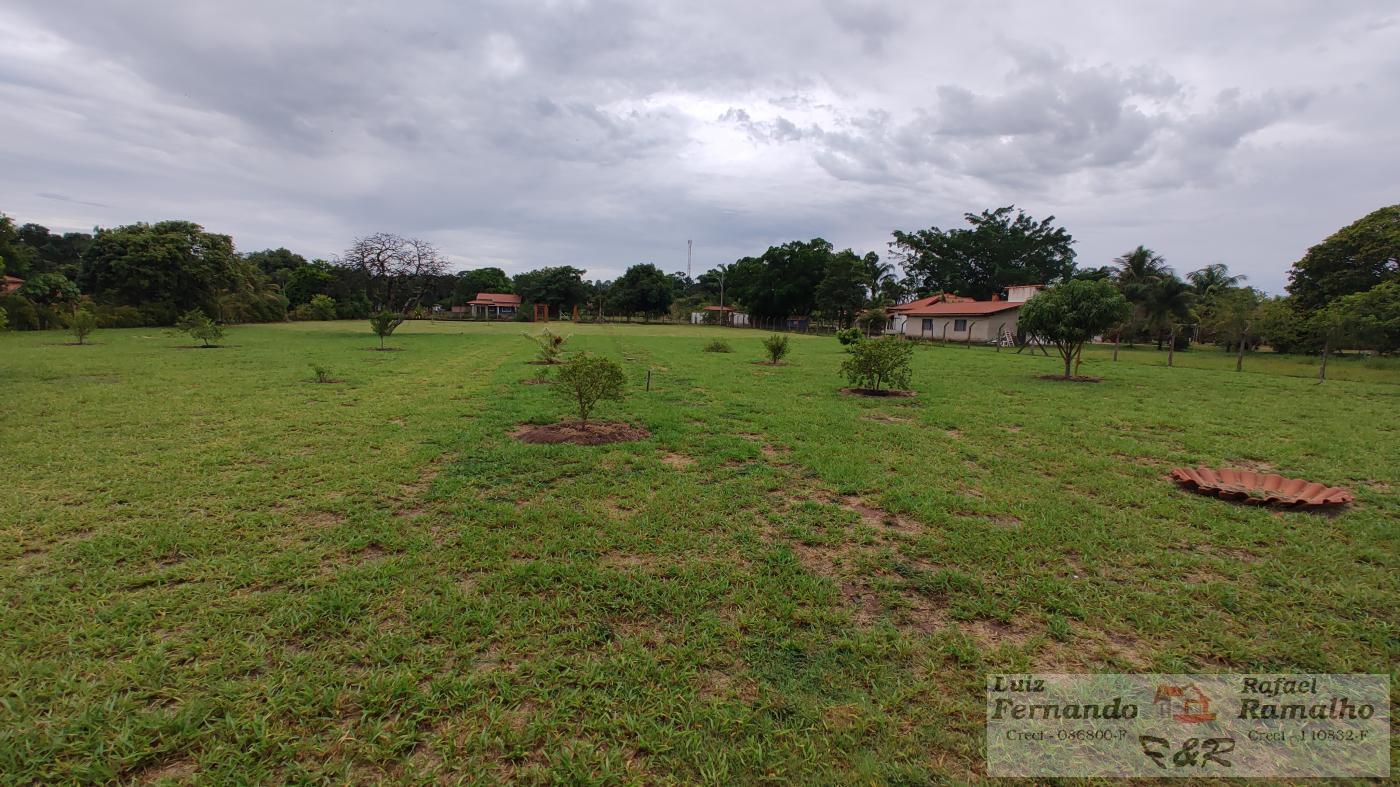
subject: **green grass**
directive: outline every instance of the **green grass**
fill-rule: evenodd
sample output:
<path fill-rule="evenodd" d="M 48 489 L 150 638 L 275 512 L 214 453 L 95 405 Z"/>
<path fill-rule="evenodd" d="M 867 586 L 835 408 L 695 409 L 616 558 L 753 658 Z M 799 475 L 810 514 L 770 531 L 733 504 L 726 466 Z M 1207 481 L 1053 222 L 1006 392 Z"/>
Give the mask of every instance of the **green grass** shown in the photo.
<path fill-rule="evenodd" d="M 404 324 L 383 354 L 364 323 L 306 323 L 230 329 L 225 349 L 197 350 L 157 330 L 101 331 L 83 348 L 54 333 L 0 335 L 3 416 L 0 566 L 0 780 L 11 783 L 182 780 L 218 782 L 388 781 L 937 783 L 980 776 L 985 675 L 989 670 L 1215 670 L 1395 672 L 1400 595 L 1396 521 L 1400 514 L 1400 373 L 1367 368 L 1368 381 L 1314 381 L 1266 372 L 1263 356 L 1251 356 L 1244 375 L 1182 363 L 1174 369 L 1089 353 L 1082 372 L 1108 378 L 1097 386 L 1040 381 L 1056 360 L 983 348 L 919 347 L 912 399 L 868 400 L 837 394 L 841 349 L 833 338 L 795 337 L 787 366 L 757 366 L 763 333 L 682 326 L 564 326 L 570 345 L 623 360 L 632 394 L 598 414 L 648 427 L 651 440 L 600 447 L 521 445 L 507 434 L 520 423 L 555 421 L 565 412 L 548 387 L 518 384 L 538 371 L 520 325 Z M 1268 511 L 1185 494 L 1163 478 L 1171 465 L 1243 463 L 1352 487 L 1359 503 L 1338 516 Z M 325 364 L 338 384 L 315 384 L 309 364 Z M 701 352 L 713 337 L 727 338 L 735 353 Z"/>

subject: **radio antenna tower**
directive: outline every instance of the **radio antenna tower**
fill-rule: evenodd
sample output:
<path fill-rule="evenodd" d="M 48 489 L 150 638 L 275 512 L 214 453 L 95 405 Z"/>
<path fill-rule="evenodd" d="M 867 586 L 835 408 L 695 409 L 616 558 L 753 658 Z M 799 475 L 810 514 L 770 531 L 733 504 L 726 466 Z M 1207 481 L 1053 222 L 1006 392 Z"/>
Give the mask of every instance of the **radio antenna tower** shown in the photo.
<path fill-rule="evenodd" d="M 691 278 L 691 266 L 693 246 L 693 240 L 687 240 L 687 269 L 686 273 L 688 279 Z"/>

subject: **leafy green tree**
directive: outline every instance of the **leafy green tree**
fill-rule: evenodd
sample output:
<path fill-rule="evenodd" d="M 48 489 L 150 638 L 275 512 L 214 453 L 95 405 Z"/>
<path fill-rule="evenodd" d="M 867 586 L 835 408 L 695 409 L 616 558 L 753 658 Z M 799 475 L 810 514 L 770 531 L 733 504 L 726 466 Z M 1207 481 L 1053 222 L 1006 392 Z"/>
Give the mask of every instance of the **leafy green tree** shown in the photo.
<path fill-rule="evenodd" d="M 1357 346 L 1385 353 L 1390 353 L 1400 349 L 1400 277 L 1378 285 L 1366 291 L 1342 297 L 1333 303 L 1329 309 L 1334 307 L 1345 316 L 1348 335 Z"/>
<path fill-rule="evenodd" d="M 808 315 L 816 308 L 817 292 L 834 254 L 831 244 L 819 237 L 806 242 L 796 241 L 770 248 L 758 257 L 745 257 L 731 265 L 726 276 L 726 289 L 731 301 L 743 302 L 751 315 L 760 318 L 779 318 L 797 315 Z"/>
<path fill-rule="evenodd" d="M 456 274 L 453 292 L 454 304 L 463 304 L 476 298 L 479 293 L 490 293 L 509 294 L 514 293 L 514 286 L 510 278 L 500 267 L 486 267 L 478 269 L 463 271 Z"/>
<path fill-rule="evenodd" d="M 1072 363 L 1082 349 L 1083 345 L 1094 337 L 1104 333 L 1128 317 L 1132 307 L 1116 287 L 1105 281 L 1072 280 L 1043 290 L 1030 299 L 1020 310 L 1019 327 L 1026 332 L 1054 344 L 1061 354 L 1064 364 L 1064 379 L 1070 379 Z"/>
<path fill-rule="evenodd" d="M 1336 298 L 1369 290 L 1377 285 L 1400 276 L 1400 203 L 1377 210 L 1335 233 L 1311 248 L 1292 268 L 1288 289 L 1299 309 L 1305 313 L 1322 308 Z"/>
<path fill-rule="evenodd" d="M 665 314 L 672 303 L 675 281 L 654 265 L 649 263 L 633 265 L 620 277 L 611 283 L 606 299 L 606 304 L 611 311 L 625 315 L 642 314 L 653 317 Z"/>
<path fill-rule="evenodd" d="M 380 350 L 385 350 L 385 339 L 391 335 L 404 320 L 402 315 L 386 310 L 382 310 L 372 315 L 369 320 L 372 330 L 381 340 Z"/>
<path fill-rule="evenodd" d="M 866 289 L 869 285 L 872 271 L 868 264 L 848 249 L 832 256 L 826 265 L 826 272 L 819 285 L 816 294 L 816 307 L 825 316 L 836 321 L 841 327 L 849 327 L 866 302 Z"/>
<path fill-rule="evenodd" d="M 309 264 L 305 257 L 295 253 L 285 248 L 259 250 L 245 254 L 244 258 L 256 267 L 258 271 L 268 278 L 278 282 L 285 286 L 287 274 Z M 297 306 L 305 300 L 295 302 Z"/>
<path fill-rule="evenodd" d="M 768 363 L 771 365 L 777 365 L 788 355 L 790 348 L 790 342 L 789 337 L 781 334 L 773 334 L 763 340 L 763 347 L 769 359 Z"/>
<path fill-rule="evenodd" d="M 1320 349 L 1321 343 L 1308 326 L 1308 316 L 1299 310 L 1292 297 L 1275 297 L 1263 301 L 1258 307 L 1255 317 L 1255 330 L 1262 342 L 1270 346 L 1275 352 L 1286 353 L 1309 352 Z"/>
<path fill-rule="evenodd" d="M 82 286 L 97 302 L 120 305 L 168 304 L 168 310 L 177 313 L 200 307 L 213 311 L 221 294 L 235 293 L 250 300 L 264 288 L 256 267 L 235 253 L 230 236 L 205 232 L 198 224 L 185 221 L 165 221 L 154 224 L 136 224 L 98 231 L 84 259 Z"/>
<path fill-rule="evenodd" d="M 1262 295 L 1252 288 L 1240 288 L 1236 287 L 1215 293 L 1213 297 L 1213 305 L 1208 317 L 1203 320 L 1203 328 L 1225 344 L 1227 349 L 1236 349 L 1236 371 L 1241 371 L 1245 351 L 1257 336 L 1256 327 L 1259 309 L 1263 301 Z"/>
<path fill-rule="evenodd" d="M 610 358 L 585 353 L 577 353 L 560 367 L 552 390 L 572 403 L 576 408 L 580 424 L 586 425 L 591 414 L 600 400 L 618 400 L 622 399 L 625 383 L 625 374 L 621 366 Z"/>
<path fill-rule="evenodd" d="M 901 260 L 906 274 L 920 293 L 929 294 L 946 291 L 983 300 L 989 299 L 1008 286 L 1059 282 L 1069 279 L 1074 271 L 1073 238 L 1065 229 L 1054 226 L 1053 215 L 1038 222 L 1013 205 L 963 216 L 971 227 L 943 230 L 936 226 L 914 232 L 894 231 L 891 252 Z"/>
<path fill-rule="evenodd" d="M 307 305 L 312 313 L 315 320 L 328 321 L 336 319 L 336 302 L 330 296 L 319 294 L 312 297 L 310 301 Z"/>
<path fill-rule="evenodd" d="M 848 348 L 848 354 L 842 364 L 841 369 L 851 386 L 872 391 L 880 391 L 887 387 L 906 389 L 910 384 L 913 343 L 899 336 L 887 336 L 880 339 L 858 341 Z"/>
<path fill-rule="evenodd" d="M 837 331 L 835 335 L 839 343 L 843 346 L 848 347 L 860 342 L 864 338 L 861 329 L 854 327 Z"/>
<path fill-rule="evenodd" d="M 79 288 L 66 277 L 58 273 L 42 273 L 25 280 L 24 284 L 17 290 L 18 294 L 39 305 L 50 306 L 73 303 L 80 297 Z"/>
<path fill-rule="evenodd" d="M 323 260 L 318 260 L 288 269 L 278 269 L 285 271 L 282 289 L 291 306 L 297 306 L 308 303 L 318 295 L 326 295 L 336 279 L 334 266 Z"/>
<path fill-rule="evenodd" d="M 97 329 L 97 318 L 91 310 L 84 308 L 80 308 L 71 313 L 66 320 L 67 326 L 75 338 L 78 345 L 85 345 L 86 339 Z"/>
<path fill-rule="evenodd" d="M 856 321 L 858 326 L 868 335 L 872 336 L 877 335 L 883 331 L 888 323 L 889 319 L 885 304 L 878 302 L 859 314 Z"/>
<path fill-rule="evenodd" d="M 175 324 L 176 329 L 186 333 L 194 339 L 201 341 L 203 347 L 214 347 L 224 334 L 222 327 L 209 318 L 201 309 L 191 309 L 183 314 Z"/>
<path fill-rule="evenodd" d="M 522 302 L 532 304 L 546 304 L 553 313 L 562 315 L 577 305 L 582 305 L 588 302 L 590 290 L 582 278 L 583 270 L 569 266 L 558 266 L 542 268 L 517 275 L 514 279 L 514 291 L 522 297 Z"/>

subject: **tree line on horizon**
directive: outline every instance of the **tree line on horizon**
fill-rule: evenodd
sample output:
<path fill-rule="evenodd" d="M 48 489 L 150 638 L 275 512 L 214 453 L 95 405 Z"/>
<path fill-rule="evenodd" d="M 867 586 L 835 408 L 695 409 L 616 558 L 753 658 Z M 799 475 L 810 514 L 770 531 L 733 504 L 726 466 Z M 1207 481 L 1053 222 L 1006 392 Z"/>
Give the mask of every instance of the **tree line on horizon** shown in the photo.
<path fill-rule="evenodd" d="M 862 318 L 873 321 L 889 305 L 942 292 L 984 301 L 1017 284 L 1053 284 L 1079 279 L 1111 281 L 1132 304 L 1131 317 L 1114 331 L 1114 339 L 1163 343 L 1184 338 L 1249 349 L 1264 343 L 1282 352 L 1311 352 L 1344 345 L 1390 352 L 1400 349 L 1400 272 L 1400 204 L 1374 211 L 1311 248 L 1292 266 L 1287 296 L 1267 297 L 1217 262 L 1179 276 L 1154 250 L 1141 245 L 1100 267 L 1077 267 L 1073 237 L 1051 217 L 1038 220 L 1011 205 L 964 215 L 966 226 L 893 232 L 885 262 L 877 253 L 838 249 L 822 238 L 792 241 L 691 277 L 640 262 L 612 281 L 586 281 L 583 270 L 569 265 L 544 267 L 512 276 L 495 266 L 450 273 L 446 258 L 430 242 L 389 233 L 362 236 L 334 259 L 307 259 L 282 247 L 239 254 L 230 236 L 208 232 L 193 221 L 165 221 L 58 234 L 34 223 L 19 225 L 0 213 L 0 271 L 25 280 L 20 290 L 0 298 L 9 328 L 60 328 L 77 308 L 89 312 L 100 327 L 171 325 L 194 308 L 220 323 L 363 318 L 386 310 L 408 318 L 467 303 L 480 292 L 517 293 L 527 308 L 544 304 L 556 318 L 578 310 L 589 317 L 686 318 L 690 312 L 723 301 L 761 319 L 810 316 L 847 328 Z"/>

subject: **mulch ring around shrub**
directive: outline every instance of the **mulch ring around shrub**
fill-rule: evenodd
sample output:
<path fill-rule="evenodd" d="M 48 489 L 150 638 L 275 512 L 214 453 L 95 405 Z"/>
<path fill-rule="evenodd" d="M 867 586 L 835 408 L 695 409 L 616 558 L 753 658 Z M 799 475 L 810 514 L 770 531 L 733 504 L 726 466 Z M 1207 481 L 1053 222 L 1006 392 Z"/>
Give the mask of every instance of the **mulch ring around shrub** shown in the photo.
<path fill-rule="evenodd" d="M 1094 383 L 1102 382 L 1103 378 L 1094 376 L 1087 376 L 1073 375 L 1067 378 L 1062 375 L 1037 375 L 1035 379 L 1054 381 L 1071 382 Z"/>
<path fill-rule="evenodd" d="M 530 360 L 530 361 L 524 362 L 529 365 L 539 365 L 544 366 L 559 365 L 563 362 L 557 361 Z"/>
<path fill-rule="evenodd" d="M 854 396 L 877 397 L 912 397 L 916 395 L 914 390 L 851 388 L 848 387 L 839 389 L 842 394 Z"/>
<path fill-rule="evenodd" d="M 547 444 L 568 443 L 582 445 L 597 445 L 645 439 L 650 437 L 650 432 L 643 428 L 624 423 L 614 422 L 563 422 L 544 426 L 526 424 L 517 428 L 511 435 L 523 442 L 533 444 Z"/>
<path fill-rule="evenodd" d="M 790 364 L 782 361 L 776 362 L 776 363 L 764 360 L 751 361 L 755 365 L 770 366 L 768 367 L 779 366 L 786 366 Z"/>

